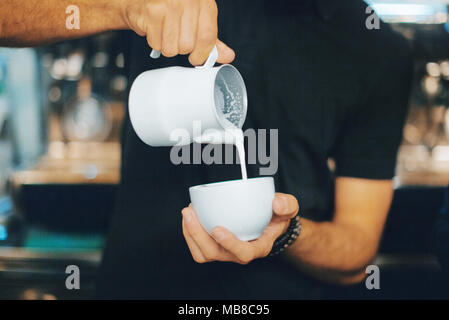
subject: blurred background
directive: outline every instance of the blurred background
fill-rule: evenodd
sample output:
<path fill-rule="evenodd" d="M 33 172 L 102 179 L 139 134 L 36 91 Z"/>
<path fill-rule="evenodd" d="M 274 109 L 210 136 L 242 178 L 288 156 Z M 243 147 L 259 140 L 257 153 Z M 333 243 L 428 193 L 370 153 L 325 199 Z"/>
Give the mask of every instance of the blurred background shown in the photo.
<path fill-rule="evenodd" d="M 93 37 L 32 49 L 0 49 L 0 299 L 87 299 L 92 293 L 119 177 L 120 155 L 120 129 L 126 98 L 127 79 L 124 75 L 124 58 L 119 46 L 118 33 L 107 33 Z M 367 1 L 382 19 L 407 38 L 412 46 L 414 55 L 414 74 L 409 113 L 398 158 L 395 182 L 395 196 L 376 263 L 381 268 L 381 290 L 368 290 L 362 285 L 346 287 L 327 287 L 328 298 L 449 299 L 449 282 L 435 254 L 434 225 L 442 205 L 444 188 L 449 182 L 449 23 L 448 16 L 449 0 L 433 1 Z M 65 267 L 71 264 L 81 267 L 81 290 L 66 290 L 65 285 Z"/>

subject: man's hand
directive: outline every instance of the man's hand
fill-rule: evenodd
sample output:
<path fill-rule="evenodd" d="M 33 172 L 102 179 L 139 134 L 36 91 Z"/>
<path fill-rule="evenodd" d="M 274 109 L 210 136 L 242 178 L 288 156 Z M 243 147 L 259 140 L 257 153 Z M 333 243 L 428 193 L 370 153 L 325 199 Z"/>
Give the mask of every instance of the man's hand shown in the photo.
<path fill-rule="evenodd" d="M 17 47 L 41 45 L 57 41 L 84 37 L 106 31 L 131 29 L 140 35 L 146 37 L 151 48 L 161 51 L 163 55 L 170 57 L 180 54 L 190 54 L 189 61 L 194 65 L 199 65 L 205 62 L 215 44 L 218 48 L 218 63 L 228 63 L 234 60 L 235 52 L 217 38 L 217 6 L 214 0 L 78 0 L 74 2 L 70 0 L 52 0 L 40 1 L 38 6 L 35 1 L 10 0 L 2 1 L 0 13 L 0 46 Z M 65 12 L 70 5 L 75 5 L 78 10 L 81 28 L 67 29 L 66 20 L 71 17 Z"/>
<path fill-rule="evenodd" d="M 34 1 L 26 1 L 12 0 L 2 2 L 0 13 L 0 46 L 11 46 L 15 47 L 40 45 L 62 40 L 84 37 L 105 31 L 131 29 L 141 36 L 146 36 L 148 43 L 152 49 L 161 51 L 163 55 L 170 57 L 180 54 L 189 54 L 189 62 L 194 65 L 199 65 L 204 63 L 216 44 L 219 56 L 217 62 L 222 63 L 231 63 L 235 56 L 234 51 L 217 39 L 218 30 L 217 23 L 218 12 L 215 0 L 77 0 L 76 4 L 81 22 L 81 28 L 67 29 L 66 20 L 69 16 L 65 15 L 67 7 L 75 4 L 70 0 L 52 0 L 40 1 L 38 7 Z"/>
<path fill-rule="evenodd" d="M 196 262 L 201 263 L 213 261 L 228 261 L 242 264 L 246 264 L 255 259 L 265 257 L 269 254 L 276 239 L 287 230 L 290 219 L 294 217 L 298 212 L 299 208 L 298 203 L 295 197 L 288 194 L 276 193 L 273 203 L 273 218 L 262 234 L 258 239 L 247 242 L 239 240 L 237 237 L 224 227 L 217 227 L 212 230 L 211 235 L 201 226 L 194 209 L 191 204 L 182 210 L 183 219 L 182 221 L 183 233 L 193 258 Z"/>
<path fill-rule="evenodd" d="M 218 30 L 217 27 L 217 17 L 218 13 L 216 4 L 214 0 L 129 0 L 122 1 L 123 5 L 122 10 L 124 20 L 127 26 L 141 36 L 146 36 L 149 46 L 153 49 L 161 51 L 164 56 L 168 57 L 172 57 L 178 54 L 189 54 L 189 60 L 192 65 L 199 65 L 204 63 L 214 46 L 217 45 L 219 56 L 217 61 L 220 63 L 230 63 L 235 57 L 233 50 L 217 39 Z"/>

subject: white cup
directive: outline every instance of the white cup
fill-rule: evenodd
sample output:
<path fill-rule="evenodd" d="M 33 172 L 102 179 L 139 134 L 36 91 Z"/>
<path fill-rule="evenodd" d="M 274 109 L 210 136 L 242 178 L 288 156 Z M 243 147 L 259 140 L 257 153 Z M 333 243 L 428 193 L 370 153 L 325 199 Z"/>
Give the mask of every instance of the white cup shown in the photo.
<path fill-rule="evenodd" d="M 218 54 L 215 47 L 208 60 L 204 66 L 195 68 L 177 67 L 171 67 L 147 71 L 139 75 L 132 84 L 129 96 L 129 113 L 131 122 L 136 133 L 142 141 L 152 146 L 162 146 L 187 145 L 194 141 L 199 142 L 209 142 L 210 137 L 206 138 L 206 132 L 210 129 L 221 131 L 231 127 L 241 128 L 246 118 L 247 106 L 247 95 L 244 81 L 236 68 L 227 64 L 216 67 L 213 67 Z M 171 136 L 180 129 L 185 130 L 189 138 L 182 141 Z M 195 123 L 201 123 L 201 132 L 195 129 Z M 236 108 L 230 108 L 231 103 Z"/>
<path fill-rule="evenodd" d="M 207 184 L 190 187 L 189 190 L 191 201 L 196 212 L 200 222 L 205 229 L 209 233 L 216 227 L 221 226 L 226 228 L 236 235 L 240 240 L 245 241 L 253 240 L 259 237 L 272 218 L 272 204 L 275 194 L 274 181 L 272 177 L 261 177 L 244 180 L 237 180 Z"/>

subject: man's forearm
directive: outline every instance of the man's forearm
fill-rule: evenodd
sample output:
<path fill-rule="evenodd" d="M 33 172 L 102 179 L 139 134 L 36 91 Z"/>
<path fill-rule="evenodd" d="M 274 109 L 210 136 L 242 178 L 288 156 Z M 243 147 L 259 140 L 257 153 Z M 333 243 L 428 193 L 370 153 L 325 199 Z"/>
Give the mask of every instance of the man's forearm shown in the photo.
<path fill-rule="evenodd" d="M 324 281 L 340 283 L 353 283 L 361 281 L 365 274 L 365 268 L 371 262 L 377 251 L 378 239 L 372 239 L 365 233 L 361 230 L 349 225 L 341 225 L 331 222 L 316 222 L 302 218 L 302 230 L 300 236 L 297 240 L 288 250 L 288 257 L 292 259 L 302 270 Z"/>
<path fill-rule="evenodd" d="M 38 1 L 26 0 L 22 1 L 16 0 L 4 0 L 1 5 L 0 16 L 0 46 L 33 46 L 48 43 L 65 39 L 72 39 L 87 36 L 101 32 L 111 30 L 125 29 L 126 25 L 123 20 L 122 13 L 120 7 L 120 0 L 42 0 Z M 70 15 L 66 12 L 66 8 L 71 5 L 75 5 L 79 8 L 80 18 L 80 29 L 71 29 L 66 27 L 66 20 Z"/>

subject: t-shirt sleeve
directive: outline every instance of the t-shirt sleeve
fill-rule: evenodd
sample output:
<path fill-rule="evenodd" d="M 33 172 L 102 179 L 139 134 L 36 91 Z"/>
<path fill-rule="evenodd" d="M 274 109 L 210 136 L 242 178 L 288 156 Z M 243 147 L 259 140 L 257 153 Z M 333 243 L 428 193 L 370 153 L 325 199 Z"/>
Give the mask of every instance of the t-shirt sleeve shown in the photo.
<path fill-rule="evenodd" d="M 406 43 L 402 42 L 406 47 L 394 48 L 385 48 L 391 50 L 395 49 L 393 54 L 384 55 L 380 57 L 380 62 L 375 65 L 367 65 L 367 72 L 363 76 L 367 83 L 361 93 L 360 103 L 347 118 L 341 129 L 340 139 L 336 143 L 333 156 L 336 164 L 336 175 L 370 179 L 391 179 L 395 172 L 397 152 L 402 139 L 403 128 L 408 108 L 408 103 L 412 72 L 412 62 L 411 55 Z"/>

